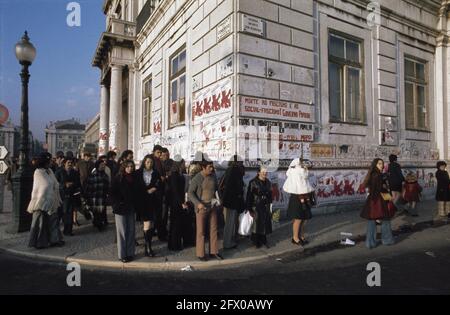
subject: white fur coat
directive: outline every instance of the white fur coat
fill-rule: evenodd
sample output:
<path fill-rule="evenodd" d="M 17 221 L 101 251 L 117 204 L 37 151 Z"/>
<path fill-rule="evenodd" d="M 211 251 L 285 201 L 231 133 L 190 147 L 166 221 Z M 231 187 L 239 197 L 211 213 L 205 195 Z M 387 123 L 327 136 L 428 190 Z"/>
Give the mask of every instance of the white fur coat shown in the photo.
<path fill-rule="evenodd" d="M 287 179 L 284 184 L 283 189 L 286 192 L 290 194 L 305 194 L 310 193 L 314 191 L 314 189 L 309 180 L 309 172 L 307 169 L 303 168 L 299 164 L 299 159 L 294 159 L 291 163 L 286 174 L 287 175 Z"/>
<path fill-rule="evenodd" d="M 50 215 L 56 213 L 58 208 L 62 202 L 61 199 L 59 189 L 59 184 L 52 170 L 50 169 L 45 169 L 37 168 L 34 173 L 34 179 L 32 193 L 30 202 L 27 209 L 28 213 L 32 213 L 39 210 L 47 212 Z"/>

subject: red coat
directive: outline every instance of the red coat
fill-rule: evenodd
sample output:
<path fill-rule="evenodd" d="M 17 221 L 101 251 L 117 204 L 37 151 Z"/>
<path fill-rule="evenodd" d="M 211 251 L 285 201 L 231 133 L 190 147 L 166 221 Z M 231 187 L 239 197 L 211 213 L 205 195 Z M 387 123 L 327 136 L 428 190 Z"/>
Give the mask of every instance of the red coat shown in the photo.
<path fill-rule="evenodd" d="M 404 187 L 404 194 L 403 196 L 406 202 L 419 202 L 420 200 L 420 194 L 422 191 L 422 187 L 418 184 L 417 180 L 413 182 L 405 182 Z"/>

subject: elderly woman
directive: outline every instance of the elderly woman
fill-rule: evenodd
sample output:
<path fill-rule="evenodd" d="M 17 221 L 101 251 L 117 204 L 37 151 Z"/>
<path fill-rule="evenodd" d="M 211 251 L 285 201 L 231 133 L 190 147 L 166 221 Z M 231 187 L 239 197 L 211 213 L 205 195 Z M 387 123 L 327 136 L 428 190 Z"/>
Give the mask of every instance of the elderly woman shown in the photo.
<path fill-rule="evenodd" d="M 293 232 L 292 243 L 302 249 L 308 242 L 305 237 L 305 231 L 304 226 L 306 222 L 312 218 L 311 208 L 313 204 L 313 195 L 314 189 L 309 180 L 309 172 L 306 165 L 307 161 L 302 158 L 292 160 L 287 172 L 287 179 L 283 187 L 284 191 L 290 194 L 288 209 L 288 215 L 293 221 Z"/>
<path fill-rule="evenodd" d="M 29 247 L 34 247 L 39 249 L 51 246 L 60 246 L 64 245 L 59 227 L 57 210 L 62 203 L 59 190 L 59 184 L 53 172 L 50 168 L 51 156 L 49 153 L 42 153 L 39 157 L 34 174 L 32 194 L 30 202 L 28 206 L 27 211 L 33 215 L 33 218 L 30 233 Z"/>
<path fill-rule="evenodd" d="M 259 248 L 263 245 L 268 247 L 267 240 L 267 235 L 272 233 L 272 221 L 271 214 L 272 194 L 271 183 L 267 177 L 267 169 L 261 166 L 258 171 L 257 176 L 251 180 L 248 186 L 246 204 L 247 202 L 247 209 L 249 210 L 255 221 L 251 238 L 256 247 Z"/>

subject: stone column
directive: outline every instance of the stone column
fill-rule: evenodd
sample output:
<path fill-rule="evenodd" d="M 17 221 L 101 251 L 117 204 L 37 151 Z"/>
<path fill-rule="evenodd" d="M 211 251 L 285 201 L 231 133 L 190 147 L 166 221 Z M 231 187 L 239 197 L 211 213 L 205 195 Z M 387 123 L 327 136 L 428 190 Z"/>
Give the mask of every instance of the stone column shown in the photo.
<path fill-rule="evenodd" d="M 102 83 L 101 88 L 101 97 L 100 110 L 99 143 L 99 155 L 105 155 L 109 149 L 108 143 L 109 137 L 109 87 Z"/>
<path fill-rule="evenodd" d="M 120 131 L 121 129 L 119 125 L 122 120 L 122 76 L 123 66 L 117 65 L 113 65 L 111 68 L 111 76 L 110 99 L 109 129 L 110 136 L 109 137 L 109 150 L 114 151 L 118 153 L 125 148 L 120 148 Z"/>
<path fill-rule="evenodd" d="M 448 25 L 447 21 L 448 15 L 447 3 L 441 7 L 439 14 L 438 30 L 440 31 L 440 34 L 437 38 L 437 44 L 435 56 L 436 60 L 435 77 L 436 94 L 435 105 L 435 121 L 430 123 L 435 127 L 436 140 L 439 151 L 439 159 L 447 159 L 449 156 L 449 146 L 448 131 L 449 108 L 448 104 L 449 100 L 449 92 L 447 87 L 448 83 L 448 78 L 450 74 L 449 64 L 450 60 L 449 48 Z"/>

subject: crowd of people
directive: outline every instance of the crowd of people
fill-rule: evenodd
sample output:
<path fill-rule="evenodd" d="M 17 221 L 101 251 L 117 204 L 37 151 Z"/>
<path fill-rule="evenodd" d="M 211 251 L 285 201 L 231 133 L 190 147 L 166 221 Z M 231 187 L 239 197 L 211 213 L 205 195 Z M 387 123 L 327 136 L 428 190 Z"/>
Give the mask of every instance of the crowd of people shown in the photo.
<path fill-rule="evenodd" d="M 168 249 L 176 251 L 195 246 L 197 258 L 202 261 L 210 259 L 223 260 L 218 243 L 219 228 L 223 227 L 223 249 L 234 249 L 239 245 L 238 228 L 240 214 L 248 210 L 254 221 L 251 230 L 251 240 L 256 247 L 270 247 L 267 236 L 272 233 L 272 187 L 266 167 L 260 166 L 255 177 L 249 182 L 246 192 L 244 182 L 245 170 L 244 163 L 235 155 L 231 160 L 223 175 L 218 178 L 214 164 L 202 154 L 188 165 L 179 155 L 172 159 L 168 149 L 156 144 L 151 154 L 145 156 L 136 169 L 133 152 L 129 150 L 124 151 L 118 159 L 116 153 L 112 151 L 94 160 L 88 152 L 77 161 L 71 153 L 58 152 L 54 158 L 47 152 L 32 160 L 35 169 L 32 196 L 28 209 L 33 215 L 29 246 L 39 248 L 64 245 L 63 235 L 69 237 L 74 235 L 73 225 L 79 225 L 78 213 L 83 214 L 101 232 L 109 225 L 107 211 L 111 207 L 115 220 L 118 259 L 125 263 L 132 261 L 136 255 L 136 235 L 142 233 L 144 241 L 144 255 L 151 258 L 157 254 L 152 247 L 153 238 L 157 237 L 162 242 L 166 242 Z M 366 246 L 371 249 L 378 245 L 376 238 L 377 225 L 381 225 L 382 243 L 386 245 L 394 244 L 391 226 L 391 220 L 397 212 L 404 212 L 417 217 L 416 205 L 421 199 L 422 190 L 414 173 L 409 172 L 405 178 L 395 155 L 390 155 L 389 167 L 385 168 L 383 159 L 374 159 L 364 182 L 368 196 L 360 216 L 368 220 Z M 301 157 L 293 160 L 286 173 L 287 179 L 283 187 L 284 191 L 290 194 L 287 214 L 292 223 L 292 244 L 302 250 L 308 242 L 305 232 L 305 223 L 312 219 L 312 209 L 316 204 L 315 188 L 310 181 L 309 168 L 310 162 Z M 450 181 L 445 162 L 439 162 L 436 176 L 438 184 L 436 197 L 440 216 L 450 216 Z M 136 233 L 136 221 L 143 230 Z M 204 249 L 208 241 L 209 249 Z"/>

